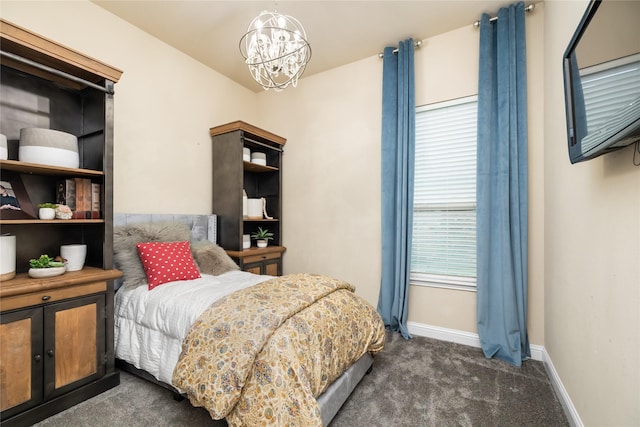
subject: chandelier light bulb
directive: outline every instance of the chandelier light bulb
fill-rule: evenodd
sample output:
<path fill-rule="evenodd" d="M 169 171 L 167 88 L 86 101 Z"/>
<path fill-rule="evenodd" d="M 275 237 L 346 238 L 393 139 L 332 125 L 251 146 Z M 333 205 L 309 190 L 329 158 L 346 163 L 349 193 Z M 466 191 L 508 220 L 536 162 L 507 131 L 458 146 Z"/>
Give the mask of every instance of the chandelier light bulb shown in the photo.
<path fill-rule="evenodd" d="M 240 50 L 252 76 L 265 90 L 272 89 L 279 91 L 290 85 L 296 86 L 298 80 L 302 75 L 311 56 L 311 48 L 306 39 L 306 33 L 298 20 L 292 17 L 274 12 L 264 11 L 249 24 L 247 31 L 240 40 Z"/>

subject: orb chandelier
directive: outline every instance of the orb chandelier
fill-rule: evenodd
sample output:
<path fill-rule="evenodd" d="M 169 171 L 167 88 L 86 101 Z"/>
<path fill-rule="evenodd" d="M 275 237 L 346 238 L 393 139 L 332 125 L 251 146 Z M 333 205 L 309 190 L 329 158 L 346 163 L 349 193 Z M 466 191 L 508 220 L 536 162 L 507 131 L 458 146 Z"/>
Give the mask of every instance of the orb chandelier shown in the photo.
<path fill-rule="evenodd" d="M 311 48 L 306 39 L 306 33 L 299 21 L 291 16 L 283 15 L 276 12 L 264 11 L 249 24 L 247 31 L 240 40 L 240 51 L 246 63 L 253 78 L 266 90 L 270 89 L 281 90 L 290 85 L 295 86 L 302 75 L 311 56 Z"/>

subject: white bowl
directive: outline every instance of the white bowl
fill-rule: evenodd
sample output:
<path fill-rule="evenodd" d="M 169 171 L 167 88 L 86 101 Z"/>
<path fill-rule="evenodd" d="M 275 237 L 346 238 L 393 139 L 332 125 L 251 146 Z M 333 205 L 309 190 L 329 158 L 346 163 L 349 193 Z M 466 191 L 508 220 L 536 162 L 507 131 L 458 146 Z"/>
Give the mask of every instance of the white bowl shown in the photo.
<path fill-rule="evenodd" d="M 50 129 L 38 128 L 22 128 L 20 131 L 20 137 L 18 157 L 20 161 L 56 166 L 75 168 L 79 167 L 78 141 L 76 136 L 68 133 Z"/>
<path fill-rule="evenodd" d="M 33 278 L 43 278 L 52 277 L 56 276 L 61 275 L 66 272 L 66 266 L 61 267 L 39 268 L 30 268 L 28 271 L 28 275 Z"/>

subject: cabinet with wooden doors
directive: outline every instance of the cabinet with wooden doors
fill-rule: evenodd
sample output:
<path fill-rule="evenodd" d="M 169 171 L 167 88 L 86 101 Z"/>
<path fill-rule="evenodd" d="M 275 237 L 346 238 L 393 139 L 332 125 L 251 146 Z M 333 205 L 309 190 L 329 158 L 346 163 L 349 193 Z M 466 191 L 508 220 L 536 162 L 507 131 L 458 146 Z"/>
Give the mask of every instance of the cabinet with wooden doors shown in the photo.
<path fill-rule="evenodd" d="M 0 97 L 2 101 L 0 128 L 7 141 L 7 156 L 0 159 L 0 181 L 10 187 L 21 209 L 0 209 L 0 226 L 2 233 L 15 236 L 15 272 L 3 273 L 0 285 L 0 370 L 1 425 L 30 425 L 119 384 L 119 374 L 115 369 L 114 358 L 113 313 L 114 279 L 122 274 L 113 268 L 113 105 L 114 87 L 122 71 L 0 18 Z M 42 158 L 38 163 L 21 160 L 20 140 L 23 127 L 60 131 L 77 137 L 78 167 L 57 166 Z M 94 188 L 94 207 L 78 212 L 70 219 L 43 220 L 38 218 L 38 204 L 57 202 L 60 183 L 66 181 L 82 182 Z M 57 277 L 38 279 L 28 277 L 29 260 L 47 254 L 53 257 L 60 254 L 60 245 L 83 244 L 88 247 L 84 267 L 78 271 L 68 271 Z"/>
<path fill-rule="evenodd" d="M 241 121 L 237 121 L 209 129 L 213 146 L 213 213 L 218 215 L 218 242 L 242 269 L 258 274 L 282 275 L 282 259 L 285 249 L 282 245 L 282 164 L 283 148 L 286 142 L 285 138 Z M 268 241 L 268 247 L 258 248 L 254 239 L 250 239 L 252 245 L 248 248 L 243 247 L 243 236 L 250 235 L 262 228 L 273 233 L 273 239 Z M 262 203 L 256 212 L 255 203 Z M 243 202 L 245 193 L 247 201 Z"/>
<path fill-rule="evenodd" d="M 106 330 L 111 323 L 106 310 L 108 286 L 106 281 L 115 279 L 121 275 L 119 271 L 87 267 L 81 271 L 71 272 L 48 279 L 33 279 L 24 273 L 18 274 L 15 279 L 5 282 L 0 289 L 0 306 L 2 310 L 0 321 L 0 415 L 3 425 L 30 425 L 64 408 L 78 403 L 93 395 L 119 384 L 119 375 L 107 375 L 108 361 Z"/>

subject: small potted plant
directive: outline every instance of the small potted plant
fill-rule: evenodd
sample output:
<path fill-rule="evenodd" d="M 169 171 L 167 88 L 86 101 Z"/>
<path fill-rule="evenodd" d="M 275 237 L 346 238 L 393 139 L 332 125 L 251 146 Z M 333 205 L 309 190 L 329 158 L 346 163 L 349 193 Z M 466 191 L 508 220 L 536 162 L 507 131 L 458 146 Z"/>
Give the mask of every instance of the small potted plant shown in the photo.
<path fill-rule="evenodd" d="M 259 248 L 263 248 L 267 247 L 268 243 L 268 240 L 273 239 L 274 234 L 267 229 L 263 229 L 259 226 L 258 231 L 251 233 L 251 237 L 257 240 L 257 245 Z"/>
<path fill-rule="evenodd" d="M 53 258 L 43 253 L 39 258 L 31 259 L 29 261 L 30 268 L 28 271 L 29 276 L 36 278 L 51 277 L 63 274 L 66 270 L 65 259 L 59 256 Z"/>
<path fill-rule="evenodd" d="M 42 203 L 38 205 L 39 209 L 38 215 L 40 219 L 46 220 L 50 220 L 55 218 L 56 214 L 55 208 L 56 209 L 58 205 L 54 203 Z"/>

